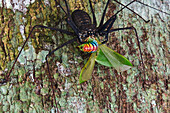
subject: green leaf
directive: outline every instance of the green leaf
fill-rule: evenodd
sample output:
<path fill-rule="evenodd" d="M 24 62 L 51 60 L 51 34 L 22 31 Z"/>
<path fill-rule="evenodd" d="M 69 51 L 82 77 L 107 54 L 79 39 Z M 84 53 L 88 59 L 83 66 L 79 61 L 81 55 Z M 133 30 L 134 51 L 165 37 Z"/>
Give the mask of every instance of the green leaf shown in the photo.
<path fill-rule="evenodd" d="M 99 46 L 100 51 L 99 52 L 98 57 L 97 55 L 96 61 L 101 64 L 109 67 L 114 67 L 117 71 L 121 72 L 119 71 L 125 71 L 131 68 L 131 66 L 133 66 L 128 59 L 127 59 L 123 56 L 116 52 L 106 46 L 106 45 L 103 44 Z"/>
<path fill-rule="evenodd" d="M 97 61 L 98 63 L 108 67 L 112 67 L 112 65 L 104 54 L 101 50 L 102 49 L 100 49 L 96 59 L 96 63 Z"/>
<path fill-rule="evenodd" d="M 80 84 L 90 79 L 91 79 L 91 75 L 93 71 L 95 63 L 96 53 L 97 52 L 93 53 L 92 53 L 89 59 L 81 71 L 79 79 L 79 82 Z"/>

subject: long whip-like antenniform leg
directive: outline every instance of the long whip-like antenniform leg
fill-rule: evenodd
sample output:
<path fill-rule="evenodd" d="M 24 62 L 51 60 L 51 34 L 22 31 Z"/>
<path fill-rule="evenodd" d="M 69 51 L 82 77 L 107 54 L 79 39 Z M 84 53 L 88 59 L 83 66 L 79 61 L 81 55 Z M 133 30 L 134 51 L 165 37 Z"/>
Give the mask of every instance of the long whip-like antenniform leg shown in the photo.
<path fill-rule="evenodd" d="M 156 8 L 149 5 L 141 2 L 141 1 L 136 0 L 136 2 L 137 2 L 143 5 L 153 9 L 166 14 L 169 15 L 170 15 L 170 13 L 168 13 Z"/>
<path fill-rule="evenodd" d="M 139 16 L 144 22 L 148 23 L 150 20 L 146 20 L 134 11 L 125 5 L 116 0 L 113 0 L 116 2 L 125 7 L 131 11 L 135 14 Z M 136 2 L 136 0 L 135 0 L 131 2 Z"/>

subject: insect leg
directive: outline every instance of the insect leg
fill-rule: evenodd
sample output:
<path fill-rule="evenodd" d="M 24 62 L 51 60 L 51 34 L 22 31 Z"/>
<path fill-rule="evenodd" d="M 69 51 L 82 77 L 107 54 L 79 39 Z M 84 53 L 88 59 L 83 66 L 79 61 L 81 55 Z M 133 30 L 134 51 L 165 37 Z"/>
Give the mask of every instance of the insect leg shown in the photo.
<path fill-rule="evenodd" d="M 3 27 L 0 34 L 0 45 L 5 55 L 5 59 L 7 56 L 7 54 L 5 48 L 4 42 L 2 40 L 1 36 L 3 36 L 4 31 L 5 27 Z"/>
<path fill-rule="evenodd" d="M 64 0 L 66 6 L 67 12 L 66 12 L 62 6 L 55 0 L 57 6 L 57 4 L 58 4 L 60 8 L 64 11 L 64 13 L 68 16 L 66 20 L 67 22 L 78 36 L 79 33 L 79 30 L 76 26 L 72 19 L 71 14 L 70 16 L 70 11 L 66 0 Z"/>
<path fill-rule="evenodd" d="M 40 25 L 35 25 L 31 30 L 23 45 L 16 58 L 12 66 L 12 67 L 8 73 L 7 72 L 6 79 L 8 80 L 11 73 L 14 67 L 16 62 L 17 62 L 18 58 L 20 55 L 27 42 L 30 37 L 31 34 L 35 28 L 44 28 L 54 30 L 61 32 L 62 32 L 68 35 L 75 36 L 75 34 L 66 30 L 59 29 L 50 27 L 48 27 Z"/>
<path fill-rule="evenodd" d="M 105 35 L 105 38 L 103 42 L 101 43 L 103 44 L 107 42 L 108 41 L 108 37 L 109 31 L 111 28 L 116 19 L 116 15 L 115 14 L 114 18 L 110 18 L 103 26 L 101 29 L 101 31 L 99 31 L 100 33 Z M 104 31 L 107 27 L 107 31 L 105 33 Z"/>
<path fill-rule="evenodd" d="M 126 27 L 124 28 L 111 29 L 109 32 L 110 33 L 115 31 L 124 30 L 131 30 L 131 29 L 135 31 L 135 33 L 137 40 L 139 51 L 140 56 L 141 60 L 141 61 L 140 65 L 141 63 L 143 68 L 144 73 L 143 86 L 145 89 L 144 85 L 144 81 L 146 77 L 145 74 L 145 68 L 143 60 L 141 48 L 139 39 L 137 31 L 135 27 Z M 107 30 L 106 32 L 108 32 Z M 143 78 L 143 77 L 142 76 L 142 78 Z"/>
<path fill-rule="evenodd" d="M 103 25 L 99 28 L 97 29 L 99 34 L 101 35 L 105 35 L 105 40 L 101 43 L 103 44 L 107 42 L 108 40 L 108 34 L 112 26 L 116 19 L 118 12 L 120 12 L 121 11 L 129 5 L 133 3 L 134 2 L 136 1 L 133 1 L 129 3 L 120 10 L 114 15 L 111 17 L 109 17 L 111 18 L 107 20 L 104 25 Z M 107 31 L 105 33 L 104 31 L 107 27 Z"/>
<path fill-rule="evenodd" d="M 134 27 L 124 27 L 126 28 L 122 28 L 112 29 L 108 32 L 110 33 L 115 31 L 124 30 L 130 30 L 131 29 L 135 31 L 135 33 L 137 40 L 140 54 L 141 60 L 142 65 L 144 66 L 143 59 L 142 55 L 141 48 L 140 44 L 139 39 L 136 28 Z M 107 31 L 106 30 L 106 32 L 107 32 Z"/>
<path fill-rule="evenodd" d="M 111 18 L 106 21 L 103 26 L 102 26 L 98 29 L 99 34 L 105 33 L 103 31 L 105 31 L 105 29 L 111 28 L 116 19 L 117 19 L 117 16 L 116 15 L 113 15 Z M 110 30 L 110 29 L 109 30 Z M 106 32 L 105 32 L 106 33 Z"/>
<path fill-rule="evenodd" d="M 77 40 L 77 36 L 76 38 L 70 40 L 61 45 L 52 51 L 47 54 L 45 59 L 46 59 L 47 66 L 49 78 L 49 82 L 51 83 L 51 86 L 53 94 L 54 100 L 57 108 L 57 112 L 58 110 L 57 104 L 55 96 L 55 91 L 54 93 L 55 90 L 53 86 L 54 86 L 53 83 L 51 76 L 49 65 L 48 61 L 48 57 L 52 55 L 50 54 L 52 54 L 56 51 L 64 46 L 66 46 L 68 44 L 72 43 Z"/>
<path fill-rule="evenodd" d="M 104 21 L 103 18 L 104 20 L 105 13 L 103 13 L 104 15 L 102 17 L 101 23 L 102 21 L 102 23 L 99 24 L 102 24 L 101 26 L 99 25 L 98 29 L 97 27 L 98 32 L 101 32 L 105 30 L 103 29 L 105 29 L 109 27 L 109 28 L 112 28 L 110 27 L 108 26 L 112 26 L 113 24 L 115 22 L 111 22 L 117 20 L 116 19 L 116 15 L 125 8 L 127 8 L 127 6 L 128 6 L 134 2 L 136 1 L 133 1 L 131 2 L 126 5 L 124 5 L 124 7 L 117 12 L 117 13 L 110 17 L 111 18 L 107 20 L 104 24 L 103 26 L 103 21 Z M 108 30 L 109 31 L 111 29 L 108 29 Z M 111 24 L 109 23 L 113 23 Z"/>
<path fill-rule="evenodd" d="M 64 33 L 68 35 L 74 36 L 78 36 L 73 32 L 67 31 L 68 30 L 61 29 L 50 27 L 45 26 L 41 25 L 36 25 L 32 28 L 36 27 L 39 28 L 43 28 L 47 29 L 54 30 Z"/>
<path fill-rule="evenodd" d="M 108 5 L 110 1 L 111 0 L 108 0 L 104 10 L 102 16 L 100 23 L 98 27 L 98 28 L 102 27 L 104 20 L 104 19 Z"/>
<path fill-rule="evenodd" d="M 97 24 L 96 19 L 93 8 L 92 9 L 92 5 L 91 0 L 89 0 L 91 10 L 93 17 L 93 23 L 96 27 Z"/>
<path fill-rule="evenodd" d="M 55 2 L 56 8 L 59 4 L 59 7 L 63 10 L 66 15 L 67 15 L 67 14 L 63 7 L 55 0 Z"/>
<path fill-rule="evenodd" d="M 77 40 L 77 36 L 76 38 L 70 40 L 61 45 L 52 51 L 48 54 L 47 55 L 47 56 L 51 56 L 51 54 L 52 54 L 59 49 L 67 45 L 68 44 L 69 44 Z"/>

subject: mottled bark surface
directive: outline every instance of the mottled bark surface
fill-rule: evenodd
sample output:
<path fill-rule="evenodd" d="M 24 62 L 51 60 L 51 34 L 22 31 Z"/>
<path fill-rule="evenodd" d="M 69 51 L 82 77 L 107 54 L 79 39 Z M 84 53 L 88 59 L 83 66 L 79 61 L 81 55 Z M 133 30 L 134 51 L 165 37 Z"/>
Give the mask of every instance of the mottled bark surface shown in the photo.
<path fill-rule="evenodd" d="M 123 10 L 118 16 L 112 28 L 120 28 L 130 26 L 134 26 L 137 30 L 139 36 L 145 67 L 145 72 L 142 68 L 135 32 L 132 30 L 114 32 L 109 35 L 109 40 L 106 45 L 130 60 L 134 66 L 129 70 L 120 74 L 114 69 L 109 68 L 96 63 L 93 72 L 92 79 L 82 84 L 78 84 L 79 76 L 81 70 L 90 56 L 82 53 L 76 48 L 79 44 L 76 42 L 60 49 L 53 54 L 49 59 L 50 71 L 52 75 L 50 81 L 49 78 L 45 57 L 47 53 L 68 40 L 74 38 L 58 32 L 39 28 L 34 30 L 29 41 L 22 52 L 12 72 L 8 81 L 5 81 L 6 75 L 10 69 L 24 41 L 33 27 L 38 24 L 52 27 L 66 29 L 71 31 L 71 28 L 66 24 L 65 20 L 66 16 L 60 7 L 56 7 L 54 0 L 47 0 L 41 1 L 39 0 L 26 2 L 25 0 L 16 3 L 12 0 L 9 2 L 2 0 L 0 4 L 0 87 L 0 111 L 7 112 L 75 112 L 118 112 L 122 113 L 151 112 L 158 113 L 156 112 L 168 113 L 169 102 L 168 97 L 169 92 L 168 88 L 169 62 L 169 35 L 170 30 L 169 25 L 169 15 L 147 7 L 138 3 L 132 3 L 131 8 L 144 18 L 151 21 L 146 24 L 143 20 L 127 9 Z M 72 13 L 76 9 L 81 9 L 87 12 L 92 16 L 89 5 L 88 0 L 68 0 L 68 4 Z M 143 2 L 166 12 L 169 12 L 169 0 L 164 1 L 158 0 L 143 0 Z M 99 23 L 107 0 L 92 0 L 93 5 L 97 19 L 98 25 Z M 122 7 L 112 0 L 107 11 L 105 20 L 107 20 Z M 118 0 L 125 4 L 129 3 L 132 0 Z M 60 0 L 60 4 L 66 9 L 64 2 Z"/>

